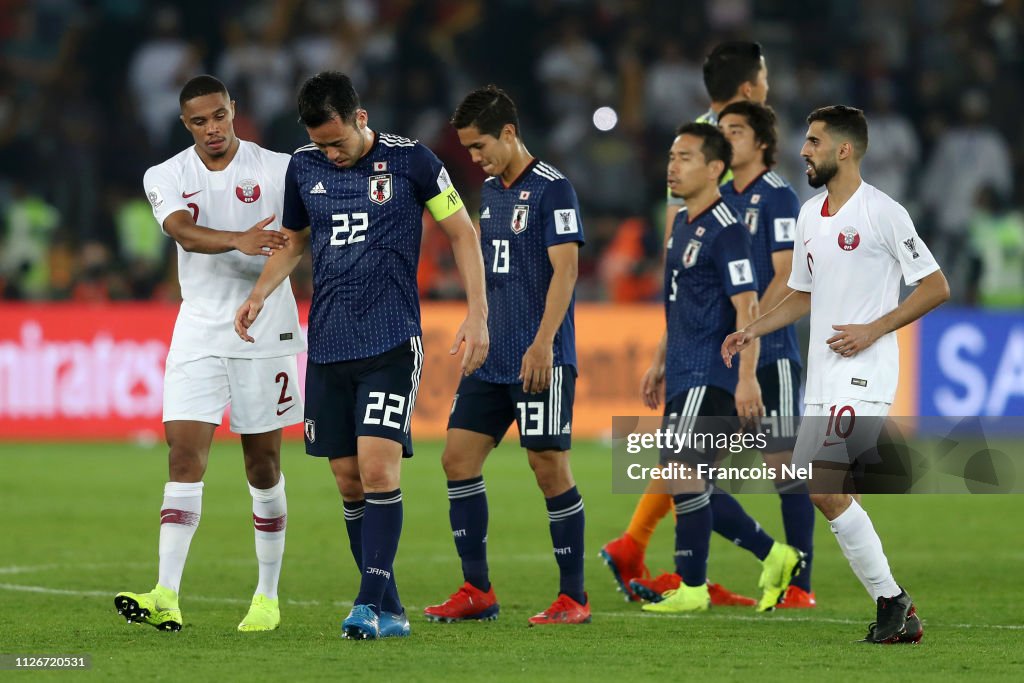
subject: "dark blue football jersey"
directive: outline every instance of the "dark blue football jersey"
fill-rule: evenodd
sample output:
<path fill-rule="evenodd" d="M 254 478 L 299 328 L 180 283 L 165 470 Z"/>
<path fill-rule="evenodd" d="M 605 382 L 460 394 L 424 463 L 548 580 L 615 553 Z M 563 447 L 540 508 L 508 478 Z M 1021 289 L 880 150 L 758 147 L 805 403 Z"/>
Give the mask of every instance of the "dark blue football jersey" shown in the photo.
<path fill-rule="evenodd" d="M 720 349 L 725 337 L 736 329 L 736 313 L 730 297 L 745 291 L 757 291 L 757 279 L 753 269 L 749 233 L 723 201 L 719 200 L 691 220 L 685 208 L 676 215 L 666 257 L 665 302 L 667 332 L 666 375 L 666 402 L 670 401 L 688 389 L 711 384 L 734 394 L 738 378 L 738 363 L 727 369 L 721 358 Z"/>
<path fill-rule="evenodd" d="M 758 296 L 762 296 L 775 275 L 772 257 L 776 251 L 793 250 L 796 231 L 796 221 L 800 208 L 800 201 L 791 186 L 779 175 L 771 171 L 765 171 L 740 192 L 731 181 L 719 189 L 724 200 L 747 227 L 751 235 L 754 267 L 758 283 Z M 800 365 L 801 359 L 794 325 L 789 325 L 761 338 L 759 368 L 768 365 L 785 358 Z"/>
<path fill-rule="evenodd" d="M 309 359 L 317 364 L 372 357 L 421 334 L 417 270 L 420 251 L 423 209 L 427 206 L 436 220 L 442 220 L 463 206 L 440 160 L 425 145 L 399 136 L 378 132 L 370 150 L 351 168 L 338 168 L 312 144 L 298 149 L 293 155 L 286 174 L 282 226 L 295 230 L 310 228 L 314 291 L 309 315 L 308 336 Z"/>
<path fill-rule="evenodd" d="M 508 188 L 499 177 L 489 178 L 482 187 L 480 219 L 482 247 L 485 265 L 488 305 L 489 356 L 474 376 L 487 382 L 509 384 L 518 383 L 522 357 L 534 340 L 544 312 L 547 293 L 553 273 L 547 250 L 552 246 L 569 242 L 584 243 L 584 236 L 578 201 L 572 185 L 558 170 L 540 160 L 534 160 Z M 553 343 L 553 364 L 577 367 L 574 324 L 574 295 Z"/>

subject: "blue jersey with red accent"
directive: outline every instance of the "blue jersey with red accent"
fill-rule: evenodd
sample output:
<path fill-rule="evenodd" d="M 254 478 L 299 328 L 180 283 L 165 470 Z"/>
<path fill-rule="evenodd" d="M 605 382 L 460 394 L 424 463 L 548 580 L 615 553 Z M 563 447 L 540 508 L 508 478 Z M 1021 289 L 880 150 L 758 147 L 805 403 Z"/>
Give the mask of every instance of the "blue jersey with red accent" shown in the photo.
<path fill-rule="evenodd" d="M 775 275 L 772 257 L 777 251 L 793 251 L 796 232 L 796 221 L 800 208 L 800 202 L 793 188 L 780 176 L 772 171 L 765 171 L 743 189 L 738 191 L 733 182 L 719 188 L 724 200 L 748 228 L 751 236 L 753 261 L 758 283 L 758 296 L 762 296 Z M 790 325 L 761 337 L 759 367 L 767 366 L 781 359 L 787 359 L 799 365 L 801 361 L 795 326 Z"/>
<path fill-rule="evenodd" d="M 544 312 L 547 293 L 554 272 L 548 254 L 548 247 L 570 242 L 584 243 L 584 235 L 577 196 L 570 182 L 556 168 L 535 159 L 508 188 L 499 177 L 489 178 L 484 184 L 481 193 L 480 229 L 486 277 L 488 308 L 489 354 L 484 364 L 474 375 L 491 383 L 513 384 L 521 382 L 519 375 L 523 355 L 534 340 Z M 575 344 L 574 295 L 553 341 L 553 366 L 577 366 Z"/>
<path fill-rule="evenodd" d="M 675 217 L 667 251 L 665 279 L 665 305 L 667 332 L 666 363 L 666 402 L 691 388 L 710 384 L 734 394 L 738 379 L 738 362 L 728 369 L 722 361 L 720 350 L 725 337 L 736 329 L 736 313 L 730 297 L 745 291 L 756 291 L 757 281 L 753 268 L 749 233 L 720 198 L 700 214 L 690 219 L 688 210 L 683 209 Z"/>
<path fill-rule="evenodd" d="M 442 163 L 427 147 L 413 140 L 380 132 L 368 152 L 351 168 L 336 167 L 314 144 L 297 149 L 292 158 L 286 173 L 282 226 L 295 230 L 310 228 L 314 291 L 309 315 L 308 348 L 310 362 L 329 363 L 375 356 L 421 334 L 417 273 L 424 206 L 451 185 Z"/>

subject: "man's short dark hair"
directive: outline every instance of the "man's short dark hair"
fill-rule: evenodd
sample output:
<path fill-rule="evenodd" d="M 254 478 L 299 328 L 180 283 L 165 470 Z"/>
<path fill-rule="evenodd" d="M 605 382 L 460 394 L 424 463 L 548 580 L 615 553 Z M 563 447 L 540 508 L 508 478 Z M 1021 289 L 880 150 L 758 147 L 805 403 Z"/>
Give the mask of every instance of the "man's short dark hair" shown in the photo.
<path fill-rule="evenodd" d="M 763 156 L 764 164 L 770 168 L 774 166 L 778 143 L 777 118 L 771 107 L 747 101 L 739 101 L 728 105 L 720 112 L 718 117 L 720 124 L 725 116 L 731 114 L 743 117 L 754 132 L 756 142 L 765 145 Z"/>
<path fill-rule="evenodd" d="M 676 131 L 676 136 L 689 135 L 701 138 L 702 142 L 701 151 L 707 164 L 713 161 L 721 161 L 725 164 L 719 176 L 718 181 L 722 181 L 729 169 L 732 161 L 732 149 L 724 135 L 716 126 L 706 123 L 691 122 L 681 125 Z"/>
<path fill-rule="evenodd" d="M 844 105 L 832 105 L 815 109 L 806 119 L 808 124 L 819 121 L 823 122 L 828 133 L 839 142 L 848 141 L 852 144 L 857 158 L 862 158 L 868 149 L 868 128 L 866 119 L 863 111 L 857 108 Z"/>
<path fill-rule="evenodd" d="M 495 85 L 491 84 L 473 91 L 466 96 L 456 109 L 450 121 L 456 129 L 463 129 L 474 126 L 483 134 L 499 137 L 504 126 L 510 124 L 514 126 L 518 138 L 519 134 L 519 121 L 516 105 L 507 93 Z"/>
<path fill-rule="evenodd" d="M 755 82 L 762 65 L 763 52 L 760 44 L 756 42 L 732 41 L 718 44 L 706 58 L 703 64 L 704 82 L 709 96 L 713 102 L 724 102 L 733 98 L 741 85 L 747 82 Z"/>
<path fill-rule="evenodd" d="M 226 96 L 230 99 L 227 88 L 220 80 L 210 75 L 203 74 L 192 78 L 183 86 L 179 96 L 179 105 L 183 106 L 185 102 L 198 97 L 210 94 L 220 93 Z"/>
<path fill-rule="evenodd" d="M 300 120 L 307 128 L 317 128 L 336 116 L 343 122 L 352 123 L 355 115 L 360 106 L 360 100 L 351 80 L 347 75 L 337 71 L 323 71 L 309 78 L 302 84 L 298 96 L 298 105 Z"/>

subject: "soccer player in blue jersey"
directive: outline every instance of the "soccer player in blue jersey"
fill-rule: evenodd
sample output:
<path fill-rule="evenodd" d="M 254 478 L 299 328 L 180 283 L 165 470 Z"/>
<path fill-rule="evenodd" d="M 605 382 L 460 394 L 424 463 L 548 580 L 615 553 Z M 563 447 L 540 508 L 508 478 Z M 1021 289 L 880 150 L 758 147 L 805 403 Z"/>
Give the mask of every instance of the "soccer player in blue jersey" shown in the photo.
<path fill-rule="evenodd" d="M 740 101 L 728 105 L 718 113 L 719 126 L 732 146 L 732 181 L 721 186 L 722 197 L 747 227 L 751 236 L 754 268 L 758 281 L 759 308 L 762 312 L 772 310 L 789 292 L 787 285 L 791 273 L 796 221 L 801 204 L 791 185 L 773 171 L 778 138 L 775 115 L 771 108 L 754 102 Z M 796 427 L 793 417 L 799 414 L 799 395 L 801 360 L 794 325 L 789 325 L 761 338 L 757 373 L 772 434 L 763 453 L 766 462 L 778 472 L 791 461 L 796 438 Z M 788 589 L 780 608 L 811 608 L 817 603 L 811 588 L 811 563 L 813 546 L 814 508 L 805 482 L 779 480 L 774 483 L 780 494 L 783 521 L 787 542 L 805 554 L 805 565 Z"/>
<path fill-rule="evenodd" d="M 309 360 L 306 379 L 305 441 L 308 454 L 328 458 L 342 496 L 352 552 L 363 577 L 350 615 L 342 622 L 342 636 L 358 639 L 409 635 L 409 624 L 396 590 L 392 567 L 402 527 L 401 459 L 413 455 L 410 423 L 420 379 L 423 355 L 416 275 L 424 209 L 429 211 L 449 237 L 467 291 L 469 311 L 455 338 L 452 354 L 465 342 L 462 370 L 468 375 L 480 368 L 488 353 L 487 308 L 480 241 L 441 161 L 424 145 L 397 135 L 373 132 L 349 77 L 338 72 L 323 72 L 304 81 L 298 97 L 299 114 L 312 143 L 295 151 L 286 174 L 282 226 L 292 233 L 287 246 L 270 257 L 249 298 L 236 313 L 236 332 L 245 339 L 268 294 L 295 268 L 307 246 L 312 249 L 314 292 L 309 318 Z"/>
<path fill-rule="evenodd" d="M 710 101 L 710 109 L 696 120 L 717 126 L 719 112 L 730 103 L 744 101 L 764 103 L 769 95 L 768 72 L 762 48 L 759 43 L 746 41 L 730 41 L 717 44 L 704 60 L 703 67 L 703 78 Z M 671 496 L 657 492 L 657 486 L 653 484 L 639 500 L 625 533 L 604 545 L 600 555 L 612 571 L 620 590 L 630 599 L 640 599 L 630 588 L 632 578 L 671 587 L 671 576 L 649 577 L 645 562 L 646 548 L 657 525 L 672 509 Z M 712 603 L 717 606 L 742 606 L 755 604 L 755 600 L 733 593 L 717 583 L 710 583 Z M 684 204 L 684 200 L 669 189 L 665 211 L 665 242 L 671 236 L 674 217 Z M 729 509 L 716 515 L 716 522 L 729 516 Z M 721 183 L 728 183 L 733 176 L 728 170 Z M 715 498 L 715 504 L 729 502 Z M 670 579 L 665 585 L 661 578 Z"/>
<path fill-rule="evenodd" d="M 647 407 L 656 408 L 665 400 L 666 427 L 681 433 L 720 433 L 731 425 L 722 425 L 722 417 L 756 418 L 764 413 L 756 371 L 759 348 L 749 345 L 737 368 L 724 368 L 717 361 L 716 334 L 747 324 L 758 316 L 757 283 L 753 267 L 749 233 L 720 197 L 719 184 L 731 161 L 731 149 L 723 134 L 711 124 L 693 123 L 681 126 L 669 152 L 668 183 L 672 191 L 685 199 L 687 208 L 677 213 L 668 245 L 665 282 L 666 329 L 653 362 L 643 378 L 641 390 Z M 658 601 L 643 605 L 645 611 L 666 613 L 706 611 L 711 601 L 707 583 L 707 559 L 712 528 L 711 485 L 695 464 L 714 460 L 713 454 L 686 449 L 666 457 L 689 464 L 691 478 L 678 478 L 669 482 L 676 509 L 676 573 L 680 580 L 678 588 L 664 592 Z M 732 534 L 762 562 L 760 612 L 775 608 L 801 563 L 801 553 L 788 545 L 775 542 L 746 513 L 734 515 Z M 730 494 L 719 492 L 715 495 L 728 499 L 742 512 Z"/>
<path fill-rule="evenodd" d="M 560 573 L 559 594 L 550 607 L 528 619 L 530 625 L 591 622 L 590 606 L 584 588 L 584 505 L 571 473 L 569 458 L 574 389 L 577 372 L 573 308 L 579 246 L 585 241 L 577 197 L 571 184 L 557 169 L 533 157 L 521 140 L 516 105 L 505 92 L 492 85 L 472 91 L 457 108 L 451 121 L 472 158 L 489 176 L 481 192 L 480 227 L 486 272 L 491 350 L 481 369 L 462 379 L 454 398 L 442 462 L 447 477 L 451 527 L 463 570 L 464 584 L 443 603 L 425 608 L 427 618 L 436 621 L 488 620 L 498 617 L 499 605 L 489 579 L 486 551 L 488 508 L 482 470 L 484 462 L 514 421 L 518 426 L 521 443 L 546 502 L 555 557 Z"/>

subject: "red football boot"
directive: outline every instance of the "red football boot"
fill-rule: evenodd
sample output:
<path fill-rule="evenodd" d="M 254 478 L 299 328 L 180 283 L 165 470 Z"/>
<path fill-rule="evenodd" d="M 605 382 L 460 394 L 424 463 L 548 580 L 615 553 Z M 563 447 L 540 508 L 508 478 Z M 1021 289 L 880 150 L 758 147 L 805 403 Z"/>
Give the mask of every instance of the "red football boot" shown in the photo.
<path fill-rule="evenodd" d="M 712 606 L 754 606 L 758 603 L 755 599 L 732 592 L 719 584 L 708 582 L 708 588 Z"/>
<path fill-rule="evenodd" d="M 529 618 L 529 625 L 562 624 L 582 624 L 591 622 L 591 613 L 588 599 L 585 604 L 580 604 L 567 595 L 561 592 L 549 608 Z"/>
<path fill-rule="evenodd" d="M 794 585 L 789 585 L 782 601 L 776 606 L 777 608 L 804 609 L 816 607 L 816 601 L 814 592 L 808 592 Z"/>
<path fill-rule="evenodd" d="M 627 601 L 637 601 L 641 598 L 635 594 L 630 587 L 631 581 L 635 579 L 645 579 L 649 577 L 649 572 L 644 562 L 645 551 L 629 534 L 624 534 L 605 545 L 600 552 L 600 556 L 611 571 L 616 582 L 619 591 L 625 594 Z"/>
<path fill-rule="evenodd" d="M 443 603 L 425 608 L 424 613 L 428 620 L 448 623 L 469 620 L 488 621 L 497 619 L 500 609 L 492 585 L 487 592 L 482 591 L 466 581 L 456 592 L 451 595 Z"/>

